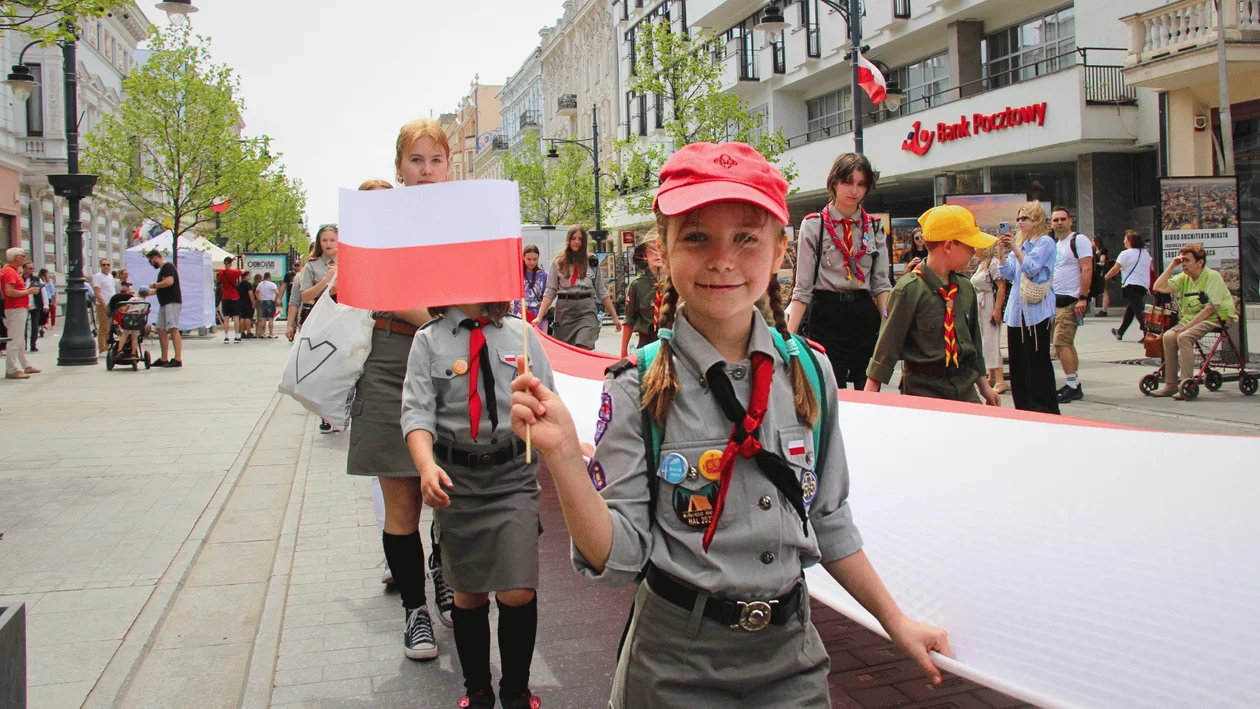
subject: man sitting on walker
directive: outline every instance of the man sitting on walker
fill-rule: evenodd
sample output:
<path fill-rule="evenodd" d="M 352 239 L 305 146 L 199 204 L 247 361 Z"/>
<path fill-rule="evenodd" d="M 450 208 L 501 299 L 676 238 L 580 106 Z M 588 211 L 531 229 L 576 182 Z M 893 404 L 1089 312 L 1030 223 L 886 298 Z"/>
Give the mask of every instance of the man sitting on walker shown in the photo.
<path fill-rule="evenodd" d="M 1193 377 L 1194 365 L 1194 346 L 1205 334 L 1218 328 L 1220 319 L 1227 323 L 1237 318 L 1232 295 L 1219 272 L 1206 267 L 1206 251 L 1201 243 L 1185 245 L 1151 287 L 1154 292 L 1173 295 L 1177 301 L 1180 314 L 1179 323 L 1163 333 L 1163 347 L 1165 386 L 1152 396 L 1183 398 L 1179 392 L 1180 383 Z M 1174 276 L 1172 272 L 1180 264 L 1182 272 Z"/>

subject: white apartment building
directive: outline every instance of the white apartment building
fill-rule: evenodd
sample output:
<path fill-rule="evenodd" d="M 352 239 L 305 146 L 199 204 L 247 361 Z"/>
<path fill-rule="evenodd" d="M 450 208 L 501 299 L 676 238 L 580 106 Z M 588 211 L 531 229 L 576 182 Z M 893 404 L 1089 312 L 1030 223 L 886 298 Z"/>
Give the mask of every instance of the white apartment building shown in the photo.
<path fill-rule="evenodd" d="M 552 28 L 544 28 L 540 33 L 544 104 L 543 117 L 544 137 L 590 139 L 593 133 L 592 110 L 596 112 L 600 141 L 601 165 L 606 165 L 611 157 L 617 119 L 615 115 L 617 88 L 612 19 L 606 0 L 565 0 L 563 15 Z"/>
<path fill-rule="evenodd" d="M 542 59 L 542 45 L 534 49 L 516 72 L 506 80 L 497 97 L 501 104 L 502 128 L 500 133 L 507 147 L 514 149 L 525 139 L 531 135 L 537 140 L 540 136 L 544 111 L 544 79 Z"/>
<path fill-rule="evenodd" d="M 0 244 L 24 246 L 30 253 L 37 268 L 47 267 L 58 275 L 58 283 L 64 287 L 67 264 L 65 227 L 68 211 L 65 200 L 54 196 L 45 176 L 66 172 L 64 73 L 61 47 L 32 46 L 25 52 L 25 64 L 37 66 L 34 72 L 39 83 L 25 102 L 18 103 L 8 86 L 0 86 L 0 236 Z M 151 24 L 134 2 L 121 3 L 105 17 L 80 20 L 77 50 L 78 104 L 81 116 L 80 141 L 106 116 L 116 112 L 122 101 L 122 81 L 139 62 L 137 46 L 147 35 Z M 99 258 L 107 257 L 120 264 L 138 216 L 108 206 L 101 200 L 89 199 L 82 202 L 86 275 L 94 271 Z M 15 64 L 30 38 L 11 30 L 0 37 L 0 52 L 5 68 Z"/>
<path fill-rule="evenodd" d="M 1018 193 L 1071 208 L 1081 231 L 1102 236 L 1114 252 L 1126 227 L 1152 227 L 1158 169 L 1159 122 L 1156 97 L 1151 91 L 1126 87 L 1122 71 L 1130 31 L 1119 18 L 1147 8 L 1152 0 L 1023 0 L 867 0 L 863 25 L 865 56 L 885 62 L 904 94 L 897 111 L 873 106 L 859 89 L 864 127 L 864 149 L 881 176 L 867 203 L 868 211 L 915 218 L 949 194 Z M 820 0 L 794 0 L 778 4 L 790 26 L 774 45 L 755 27 L 768 3 L 763 0 L 612 0 L 620 77 L 630 76 L 639 23 L 665 17 L 679 30 L 712 29 L 725 39 L 725 87 L 746 98 L 751 110 L 767 117 L 770 129 L 781 129 L 791 142 L 781 161 L 793 163 L 799 172 L 790 201 L 794 222 L 827 202 L 826 176 L 836 155 L 854 150 L 848 28 L 841 14 Z M 655 97 L 630 95 L 623 80 L 619 93 L 622 109 L 621 135 L 652 137 L 662 105 Z M 894 17 L 894 5 L 900 6 L 909 17 Z"/>

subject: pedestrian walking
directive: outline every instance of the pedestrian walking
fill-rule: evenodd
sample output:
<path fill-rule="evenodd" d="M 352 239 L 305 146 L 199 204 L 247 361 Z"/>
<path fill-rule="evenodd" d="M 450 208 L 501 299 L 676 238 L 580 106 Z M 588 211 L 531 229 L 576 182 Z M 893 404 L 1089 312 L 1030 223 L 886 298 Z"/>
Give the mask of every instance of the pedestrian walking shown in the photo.
<path fill-rule="evenodd" d="M 385 516 L 382 544 L 388 567 L 387 571 L 399 592 L 404 610 L 403 655 L 415 660 L 436 658 L 437 650 L 425 590 L 425 550 L 418 530 L 423 502 L 420 478 L 403 434 L 400 417 L 408 359 L 416 331 L 430 319 L 427 309 L 372 313 L 375 319 L 370 351 L 356 387 L 347 461 L 347 474 L 378 477 L 384 498 Z M 402 125 L 396 143 L 396 180 L 407 187 L 445 182 L 449 168 L 450 147 L 444 130 L 432 119 L 419 119 Z M 443 575 L 437 524 L 431 528 L 432 545 L 428 565 L 440 621 L 450 627 L 455 598 Z M 313 257 L 304 269 L 300 282 L 316 283 L 323 277 L 307 272 L 321 260 Z"/>
<path fill-rule="evenodd" d="M 152 249 L 146 256 L 149 263 L 157 272 L 157 280 L 149 285 L 150 292 L 155 292 L 159 306 L 156 323 L 162 356 L 151 366 L 175 368 L 182 367 L 182 337 L 179 326 L 182 309 L 182 294 L 179 274 L 174 264 L 166 261 L 164 254 L 156 249 Z"/>
<path fill-rule="evenodd" d="M 299 295 L 300 308 L 297 315 L 297 323 L 299 329 L 313 309 L 316 302 L 327 294 L 335 301 L 336 258 L 338 245 L 338 227 L 334 224 L 326 224 L 320 226 L 317 232 L 311 255 L 301 273 L 294 282 L 294 289 Z M 331 425 L 327 420 L 321 419 L 319 426 L 320 433 L 327 434 L 333 433 Z"/>
<path fill-rule="evenodd" d="M 45 269 L 41 269 L 41 274 L 47 274 L 44 276 L 45 318 L 45 326 L 55 328 L 57 317 L 57 290 L 55 274 Z"/>
<path fill-rule="evenodd" d="M 1092 238 L 1074 231 L 1072 215 L 1064 207 L 1054 208 L 1051 214 L 1051 225 L 1056 241 L 1056 258 L 1053 279 L 1053 288 L 1055 295 L 1055 315 L 1052 344 L 1066 378 L 1066 384 L 1056 392 L 1058 403 L 1062 404 L 1083 399 L 1083 390 L 1078 377 L 1079 358 L 1075 346 L 1075 339 L 1078 327 L 1082 323 L 1092 292 L 1095 255 Z"/>
<path fill-rule="evenodd" d="M 647 238 L 635 247 L 632 259 L 639 271 L 639 275 L 628 286 L 626 299 L 625 322 L 622 332 L 621 357 L 627 357 L 630 340 L 633 333 L 638 333 L 637 347 L 641 348 L 657 340 L 658 315 L 663 294 L 659 286 L 659 274 L 662 263 L 656 244 L 657 238 L 655 232 L 650 232 Z"/>
<path fill-rule="evenodd" d="M 291 343 L 300 329 L 301 321 L 302 305 L 299 287 L 302 272 L 305 266 L 305 261 L 297 261 L 286 291 L 286 337 Z M 306 261 L 310 261 L 317 244 L 313 244 L 308 252 Z"/>
<path fill-rule="evenodd" d="M 498 695 L 503 709 L 531 709 L 529 679 L 538 621 L 537 599 L 541 492 L 537 481 L 538 461 L 525 463 L 525 443 L 510 432 L 511 388 L 523 350 L 524 321 L 508 314 L 509 302 L 436 307 L 429 311 L 437 319 L 422 327 L 411 343 L 402 405 L 402 429 L 419 475 L 424 502 L 435 510 L 435 522 L 441 526 L 443 575 L 454 592 L 453 629 L 467 694 L 458 706 L 491 709 L 496 705 L 490 670 L 489 593 L 494 592 L 499 614 L 498 635 L 502 674 Z M 538 338 L 532 340 L 528 357 L 536 377 L 548 387 L 555 388 L 550 364 Z"/>
<path fill-rule="evenodd" d="M 819 563 L 879 620 L 890 635 L 938 685 L 941 676 L 928 655 L 933 650 L 951 654 L 944 631 L 912 621 L 901 612 L 867 559 L 847 501 L 848 471 L 840 429 L 824 420 L 838 390 L 831 367 L 803 338 L 789 334 L 777 277 L 786 252 L 787 182 L 755 149 L 740 143 L 696 143 L 681 148 L 663 165 L 654 209 L 664 270 L 659 339 L 636 364 L 626 362 L 611 369 L 605 385 L 593 459 L 585 464 L 570 414 L 561 400 L 534 375 L 515 380 L 511 423 L 520 436 L 532 425 L 532 444 L 546 456 L 573 541 L 573 564 L 581 575 L 612 585 L 628 585 L 644 574 L 615 674 L 610 707 L 617 709 L 691 709 L 695 707 L 829 708 L 828 655 L 809 617 L 809 599 L 802 580 L 803 568 Z M 770 328 L 757 304 L 765 299 L 774 317 Z"/>
<path fill-rule="evenodd" d="M 1152 256 L 1144 249 L 1145 243 L 1143 238 L 1136 230 L 1126 230 L 1124 238 L 1125 250 L 1121 252 L 1115 263 L 1106 275 L 1106 280 L 1121 275 L 1122 293 L 1126 303 L 1126 310 L 1120 327 L 1110 330 L 1117 340 L 1122 340 L 1129 326 L 1136 320 L 1142 333 L 1146 332 L 1144 318 L 1145 298 L 1149 291 L 1151 283 Z"/>
<path fill-rule="evenodd" d="M 98 354 L 104 352 L 107 346 L 109 326 L 108 310 L 107 306 L 109 301 L 117 292 L 117 282 L 112 273 L 112 261 L 103 258 L 99 263 L 100 271 L 92 276 L 91 283 L 91 291 L 94 297 L 93 302 L 96 318 L 96 329 Z"/>
<path fill-rule="evenodd" d="M 540 256 L 540 251 L 536 244 L 527 244 L 523 250 L 523 257 L 524 299 L 515 303 L 514 313 L 525 319 L 527 323 L 537 325 L 542 331 L 546 331 L 543 324 L 538 317 L 540 307 L 547 288 L 548 272 L 539 266 Z"/>
<path fill-rule="evenodd" d="M 1089 293 L 1089 299 L 1094 301 L 1096 309 L 1095 315 L 1099 317 L 1107 317 L 1110 304 L 1110 293 L 1106 290 L 1105 274 L 1112 264 L 1109 251 L 1098 236 L 1091 239 L 1095 255 L 1091 283 Z"/>
<path fill-rule="evenodd" d="M 601 327 L 598 309 L 601 303 L 613 321 L 615 331 L 621 333 L 622 325 L 599 269 L 592 266 L 588 257 L 588 235 L 585 227 L 573 226 L 568 230 L 565 250 L 555 257 L 547 274 L 545 293 L 539 308 L 539 317 L 546 315 L 554 303 L 556 309 L 552 316 L 551 335 L 573 346 L 592 351 L 598 339 Z"/>
<path fill-rule="evenodd" d="M 888 302 L 892 286 L 889 270 L 889 257 L 881 223 L 865 212 L 861 204 L 875 186 L 877 177 L 867 157 L 856 153 L 841 154 L 834 162 L 827 179 L 830 201 L 821 212 L 807 215 L 801 224 L 797 250 L 797 272 L 788 327 L 793 332 L 799 331 L 808 311 L 807 337 L 824 346 L 840 387 L 850 382 L 856 390 L 864 387 L 870 362 L 883 320 L 888 317 Z"/>
<path fill-rule="evenodd" d="M 224 343 L 233 342 L 237 343 L 241 342 L 242 336 L 240 321 L 241 301 L 237 286 L 240 281 L 244 271 L 231 268 L 234 261 L 234 257 L 228 256 L 223 259 L 224 267 L 218 271 L 218 278 L 221 294 L 221 310 L 223 319 L 224 335 Z M 235 338 L 231 337 L 234 330 Z"/>
<path fill-rule="evenodd" d="M 1000 237 L 1001 276 L 1012 284 L 1005 318 L 1010 364 L 1010 385 L 1016 409 L 1058 414 L 1059 409 L 1055 386 L 1055 377 L 1050 355 L 1051 327 L 1055 314 L 1055 296 L 1052 280 L 1056 259 L 1056 242 L 1048 233 L 1045 212 L 1040 202 L 1032 201 L 1022 206 L 1017 212 L 1018 236 L 1007 234 Z"/>
<path fill-rule="evenodd" d="M 259 335 L 266 339 L 275 339 L 274 332 L 274 322 L 277 314 L 276 303 L 276 298 L 279 288 L 271 278 L 271 272 L 264 272 L 255 289 L 257 295 L 259 308 Z"/>
<path fill-rule="evenodd" d="M 39 288 L 27 286 L 22 273 L 27 257 L 26 251 L 20 247 L 11 247 L 5 251 L 6 264 L 0 271 L 0 288 L 3 292 L 4 308 L 4 324 L 11 343 L 6 348 L 6 379 L 27 379 L 31 375 L 41 371 L 28 362 L 22 340 L 26 331 L 30 305 L 30 298 Z"/>
<path fill-rule="evenodd" d="M 30 307 L 28 315 L 28 328 L 25 337 L 30 352 L 38 352 L 37 342 L 41 333 L 42 316 L 44 309 L 44 284 L 39 275 L 35 273 L 33 263 L 27 261 L 23 267 L 23 272 L 26 286 L 37 288 L 30 297 Z M 46 270 L 41 270 L 41 274 L 46 273 Z"/>
<path fill-rule="evenodd" d="M 253 328 L 253 323 L 255 312 L 255 294 L 253 288 L 252 275 L 250 271 L 244 270 L 237 284 L 238 303 L 237 312 L 240 330 L 239 335 L 241 339 L 254 339 Z"/>
<path fill-rule="evenodd" d="M 934 207 L 919 218 L 930 255 L 916 269 L 899 280 L 890 297 L 890 313 L 882 329 L 867 374 L 866 391 L 875 392 L 890 381 L 897 362 L 902 362 L 901 393 L 910 395 L 1000 406 L 1000 396 L 991 386 L 983 352 L 984 346 L 978 297 L 971 281 L 959 273 L 968 266 L 977 248 L 986 249 L 994 245 L 996 239 L 978 229 L 974 216 L 964 208 L 954 204 Z"/>
<path fill-rule="evenodd" d="M 999 395 L 1009 390 L 1004 377 L 1004 365 L 1000 350 L 1002 331 L 1002 307 L 1006 297 L 1007 283 L 1000 275 L 1000 264 L 996 257 L 997 249 L 996 244 L 985 249 L 979 253 L 980 263 L 971 279 L 971 283 L 977 294 L 979 323 L 983 341 L 983 352 L 985 364 L 988 369 L 990 383 Z"/>

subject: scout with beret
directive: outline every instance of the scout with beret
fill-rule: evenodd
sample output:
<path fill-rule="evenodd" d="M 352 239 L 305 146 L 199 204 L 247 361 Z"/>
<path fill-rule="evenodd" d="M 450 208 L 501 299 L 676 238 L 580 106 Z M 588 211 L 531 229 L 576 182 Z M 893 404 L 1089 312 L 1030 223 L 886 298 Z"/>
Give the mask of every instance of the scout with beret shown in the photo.
<path fill-rule="evenodd" d="M 524 443 L 510 429 L 511 384 L 523 353 L 524 320 L 508 314 L 510 302 L 460 305 L 429 309 L 435 319 L 419 330 L 412 341 L 402 399 L 402 431 L 419 474 L 423 501 L 435 510 L 435 520 L 441 531 L 443 575 L 454 591 L 453 630 L 467 693 L 458 706 L 491 709 L 496 705 L 490 671 L 489 593 L 494 591 L 498 608 L 498 636 L 502 673 L 498 694 L 503 709 L 537 709 L 538 701 L 529 690 L 528 683 L 537 627 L 537 589 L 539 576 L 540 492 L 537 478 L 538 460 L 526 464 Z M 552 370 L 538 338 L 530 339 L 529 359 L 536 377 L 553 387 Z"/>
<path fill-rule="evenodd" d="M 942 205 L 928 211 L 919 218 L 929 255 L 916 269 L 898 282 L 892 293 L 889 316 L 881 331 L 874 355 L 868 367 L 866 391 L 878 392 L 882 384 L 888 384 L 897 361 L 902 361 L 901 389 L 904 394 L 978 403 L 1000 406 L 1000 396 L 990 385 L 983 355 L 983 345 L 975 290 L 969 279 L 958 272 L 967 266 L 977 250 L 991 247 L 997 239 L 981 231 L 969 210 L 957 205 Z"/>
<path fill-rule="evenodd" d="M 777 275 L 787 248 L 787 181 L 756 150 L 742 143 L 697 143 L 678 150 L 663 166 L 654 208 L 663 265 L 659 342 L 637 351 L 636 360 L 613 366 L 605 383 L 593 458 L 586 464 L 569 411 L 538 377 L 522 376 L 513 384 L 512 426 L 521 434 L 531 424 L 534 444 L 547 456 L 573 543 L 573 564 L 581 575 L 617 586 L 642 580 L 615 675 L 610 706 L 615 709 L 780 708 L 830 708 L 827 653 L 811 621 L 802 569 L 819 562 L 857 598 L 936 683 L 941 679 L 928 651 L 949 652 L 945 631 L 912 621 L 900 611 L 867 559 L 847 501 L 848 469 L 839 427 L 827 424 L 837 397 L 836 379 L 826 358 L 788 331 Z M 769 327 L 758 306 L 767 302 L 775 325 Z"/>

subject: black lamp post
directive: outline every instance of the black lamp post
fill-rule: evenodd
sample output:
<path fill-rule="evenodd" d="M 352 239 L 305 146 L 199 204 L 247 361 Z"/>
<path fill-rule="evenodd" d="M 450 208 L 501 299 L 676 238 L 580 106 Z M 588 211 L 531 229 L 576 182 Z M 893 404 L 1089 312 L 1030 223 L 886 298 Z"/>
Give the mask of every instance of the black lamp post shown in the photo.
<path fill-rule="evenodd" d="M 558 158 L 559 155 L 555 147 L 556 143 L 578 145 L 592 155 L 593 165 L 595 213 L 596 226 L 590 233 L 591 237 L 598 243 L 603 243 L 607 237 L 607 231 L 602 229 L 602 221 L 600 197 L 600 187 L 601 173 L 598 154 L 599 134 L 597 116 L 597 107 L 592 105 L 592 138 L 587 140 L 550 138 L 546 138 L 549 144 L 547 158 Z"/>

